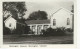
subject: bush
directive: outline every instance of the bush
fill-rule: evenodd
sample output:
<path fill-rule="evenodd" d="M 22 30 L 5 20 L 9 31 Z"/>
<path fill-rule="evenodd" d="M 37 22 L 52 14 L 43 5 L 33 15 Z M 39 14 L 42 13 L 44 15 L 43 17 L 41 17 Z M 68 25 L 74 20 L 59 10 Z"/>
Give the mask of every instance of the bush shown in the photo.
<path fill-rule="evenodd" d="M 6 35 L 11 34 L 11 30 L 9 28 L 5 27 L 3 27 L 3 35 Z"/>
<path fill-rule="evenodd" d="M 56 31 L 57 29 L 56 34 L 57 35 L 59 36 L 60 34 L 60 36 L 65 35 L 66 35 L 65 30 L 65 28 L 57 28 Z"/>
<path fill-rule="evenodd" d="M 65 28 L 59 28 L 55 29 L 49 28 L 46 30 L 42 30 L 44 36 L 59 36 L 66 35 L 65 30 Z"/>
<path fill-rule="evenodd" d="M 24 29 L 24 34 L 29 34 L 30 28 L 29 26 L 25 25 L 23 31 Z"/>
<path fill-rule="evenodd" d="M 67 28 L 66 31 L 71 32 L 73 32 L 73 29 Z"/>
<path fill-rule="evenodd" d="M 16 28 L 13 32 L 13 34 L 17 34 L 20 35 L 24 34 L 28 34 L 30 30 L 29 26 L 26 25 L 28 24 L 21 24 L 17 23 L 17 27 Z"/>
<path fill-rule="evenodd" d="M 34 34 L 35 32 L 34 33 L 31 29 L 28 34 Z"/>
<path fill-rule="evenodd" d="M 3 21 L 3 35 L 11 34 L 11 30 L 9 28 L 5 27 L 5 23 Z"/>
<path fill-rule="evenodd" d="M 44 36 L 49 36 L 54 35 L 54 34 L 56 31 L 56 29 L 49 28 L 45 30 L 42 30 Z"/>

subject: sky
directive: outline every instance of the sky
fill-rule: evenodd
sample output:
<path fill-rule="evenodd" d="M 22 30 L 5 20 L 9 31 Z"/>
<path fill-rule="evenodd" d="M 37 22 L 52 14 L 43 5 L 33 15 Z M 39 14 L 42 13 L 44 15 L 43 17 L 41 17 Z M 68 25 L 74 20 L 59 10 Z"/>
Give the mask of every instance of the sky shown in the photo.
<path fill-rule="evenodd" d="M 27 19 L 30 14 L 31 13 L 35 11 L 39 11 L 38 10 L 47 12 L 48 16 L 47 17 L 49 18 L 51 14 L 55 13 L 54 12 L 62 7 L 70 11 L 71 11 L 72 7 L 73 3 L 74 5 L 73 0 L 42 0 L 44 1 L 40 0 L 34 0 L 32 1 L 27 1 L 25 2 L 27 10 L 25 15 L 24 16 L 25 19 Z"/>

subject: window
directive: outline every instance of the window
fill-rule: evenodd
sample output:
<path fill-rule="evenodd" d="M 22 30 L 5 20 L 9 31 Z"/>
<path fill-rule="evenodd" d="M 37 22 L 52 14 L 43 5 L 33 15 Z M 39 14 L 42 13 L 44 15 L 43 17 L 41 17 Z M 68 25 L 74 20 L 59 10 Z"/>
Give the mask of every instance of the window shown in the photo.
<path fill-rule="evenodd" d="M 56 19 L 53 19 L 53 26 L 57 25 L 56 24 Z"/>
<path fill-rule="evenodd" d="M 9 27 L 11 27 L 11 23 L 10 22 Z"/>
<path fill-rule="evenodd" d="M 70 25 L 70 20 L 71 19 L 67 18 L 67 25 Z"/>

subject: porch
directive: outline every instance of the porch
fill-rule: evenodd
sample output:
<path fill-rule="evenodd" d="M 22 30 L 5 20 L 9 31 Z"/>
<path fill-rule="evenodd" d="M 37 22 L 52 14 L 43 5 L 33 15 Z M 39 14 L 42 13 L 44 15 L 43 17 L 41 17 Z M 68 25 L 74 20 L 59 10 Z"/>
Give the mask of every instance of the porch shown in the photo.
<path fill-rule="evenodd" d="M 44 34 L 40 31 L 45 30 L 50 27 L 50 24 L 30 24 L 32 25 L 28 25 L 33 33 L 35 35 L 39 35 Z"/>

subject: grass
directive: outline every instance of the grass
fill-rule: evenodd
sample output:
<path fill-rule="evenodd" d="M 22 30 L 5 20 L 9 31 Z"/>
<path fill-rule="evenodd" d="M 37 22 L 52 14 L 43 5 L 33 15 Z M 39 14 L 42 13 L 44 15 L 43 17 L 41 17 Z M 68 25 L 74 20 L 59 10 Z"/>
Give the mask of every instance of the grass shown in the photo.
<path fill-rule="evenodd" d="M 23 36 L 19 35 L 4 35 L 3 39 L 3 43 L 6 44 L 73 44 L 73 36 L 72 35 L 66 36 L 50 36 L 46 37 L 42 36 L 36 36 L 32 35 L 34 36 L 30 36 L 24 35 L 26 36 L 22 35 Z"/>

